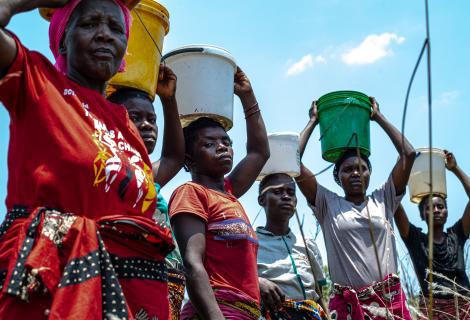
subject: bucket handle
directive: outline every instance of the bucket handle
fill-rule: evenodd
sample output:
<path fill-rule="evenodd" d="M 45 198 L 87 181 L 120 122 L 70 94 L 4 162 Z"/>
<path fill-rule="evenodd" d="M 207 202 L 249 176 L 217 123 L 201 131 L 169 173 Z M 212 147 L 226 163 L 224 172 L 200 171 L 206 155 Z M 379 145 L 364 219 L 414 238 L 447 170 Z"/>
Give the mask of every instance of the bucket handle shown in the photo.
<path fill-rule="evenodd" d="M 331 128 L 335 123 L 343 114 L 349 106 L 351 104 L 352 100 L 351 99 L 348 103 L 335 118 L 331 123 L 325 130 L 321 136 L 320 135 L 319 141 L 321 141 L 326 134 Z"/>
<path fill-rule="evenodd" d="M 182 48 L 173 51 L 166 54 L 162 57 L 162 60 L 164 60 L 174 55 L 175 55 L 183 53 L 198 52 L 204 52 L 204 48 Z"/>
<path fill-rule="evenodd" d="M 136 10 L 135 12 L 140 22 L 144 28 L 146 32 L 152 41 L 161 57 L 163 56 L 161 48 L 159 48 L 157 43 L 148 29 L 140 15 L 138 11 Z M 161 60 L 163 60 L 162 58 Z"/>

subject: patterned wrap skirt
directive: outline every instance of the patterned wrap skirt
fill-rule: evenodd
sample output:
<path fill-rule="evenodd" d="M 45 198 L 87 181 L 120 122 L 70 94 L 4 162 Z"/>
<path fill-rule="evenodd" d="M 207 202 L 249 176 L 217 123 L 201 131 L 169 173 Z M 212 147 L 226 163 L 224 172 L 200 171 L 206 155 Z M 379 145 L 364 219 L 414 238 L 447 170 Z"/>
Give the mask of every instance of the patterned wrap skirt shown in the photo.
<path fill-rule="evenodd" d="M 268 320 L 327 320 L 326 314 L 319 304 L 312 300 L 302 300 L 298 301 L 286 299 L 283 304 L 280 310 L 271 315 L 268 311 L 265 314 L 265 319 Z"/>
<path fill-rule="evenodd" d="M 390 320 L 410 320 L 412 319 L 406 305 L 406 298 L 400 284 L 399 276 L 391 274 L 387 276 L 384 280 L 376 283 L 371 286 L 363 288 L 357 291 L 349 287 L 342 286 L 335 284 L 333 293 L 329 302 L 330 315 L 332 320 Z"/>
<path fill-rule="evenodd" d="M 107 216 L 96 220 L 44 208 L 37 208 L 33 210 L 18 207 L 8 213 L 5 220 L 0 227 L 0 319 L 168 319 L 169 315 L 167 272 L 164 258 L 174 247 L 170 231 L 145 217 L 122 215 Z"/>

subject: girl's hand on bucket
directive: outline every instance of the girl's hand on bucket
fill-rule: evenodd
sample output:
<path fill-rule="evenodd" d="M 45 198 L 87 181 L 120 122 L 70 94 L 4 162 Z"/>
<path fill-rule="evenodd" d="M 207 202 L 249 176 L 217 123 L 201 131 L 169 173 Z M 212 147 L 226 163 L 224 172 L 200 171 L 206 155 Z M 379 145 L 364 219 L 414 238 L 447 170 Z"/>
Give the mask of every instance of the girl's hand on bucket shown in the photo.
<path fill-rule="evenodd" d="M 310 109 L 309 110 L 309 115 L 310 121 L 311 121 L 316 124 L 318 121 L 318 111 L 316 103 L 318 101 L 314 100 L 311 105 Z"/>
<path fill-rule="evenodd" d="M 371 101 L 372 108 L 371 117 L 370 115 L 371 120 L 376 120 L 376 116 L 380 113 L 379 105 L 378 104 L 374 97 L 369 97 L 370 103 Z"/>
<path fill-rule="evenodd" d="M 244 97 L 248 94 L 251 94 L 253 90 L 250 82 L 248 78 L 245 73 L 241 70 L 241 68 L 237 66 L 237 71 L 234 77 L 234 93 L 242 99 Z"/>
<path fill-rule="evenodd" d="M 162 99 L 166 99 L 170 98 L 175 97 L 177 80 L 176 76 L 170 68 L 162 64 L 161 63 L 159 70 L 158 82 L 157 87 L 156 94 Z"/>
<path fill-rule="evenodd" d="M 447 169 L 451 171 L 457 168 L 457 162 L 453 154 L 447 150 L 444 150 L 445 156 L 445 165 Z"/>

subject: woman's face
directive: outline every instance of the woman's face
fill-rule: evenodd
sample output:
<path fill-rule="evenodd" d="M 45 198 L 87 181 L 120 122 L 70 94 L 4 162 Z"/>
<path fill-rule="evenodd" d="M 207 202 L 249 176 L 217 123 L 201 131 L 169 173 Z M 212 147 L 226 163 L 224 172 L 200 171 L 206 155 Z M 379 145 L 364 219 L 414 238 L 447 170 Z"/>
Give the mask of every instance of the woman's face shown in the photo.
<path fill-rule="evenodd" d="M 353 156 L 346 159 L 341 165 L 338 175 L 343 189 L 346 195 L 356 196 L 360 195 L 364 195 L 368 187 L 370 178 L 370 172 L 367 163 L 360 157 Z"/>
<path fill-rule="evenodd" d="M 106 82 L 117 72 L 119 68 L 127 48 L 126 28 L 123 13 L 117 4 L 112 0 L 103 0 L 99 1 L 87 0 L 83 0 L 77 7 L 73 13 L 66 29 L 64 39 L 61 48 L 61 54 L 65 54 L 67 58 L 68 74 L 78 73 L 82 78 L 98 82 Z"/>
<path fill-rule="evenodd" d="M 219 127 L 206 127 L 198 130 L 197 137 L 194 142 L 193 151 L 189 158 L 188 166 L 191 172 L 203 174 L 208 176 L 217 177 L 223 176 L 231 171 L 233 163 L 233 154 L 232 143 L 230 138 L 223 128 Z"/>
<path fill-rule="evenodd" d="M 430 207 L 429 199 L 425 200 L 423 208 L 422 216 L 428 224 L 429 215 L 432 209 L 433 215 L 434 226 L 439 227 L 443 227 L 447 221 L 448 211 L 445 200 L 435 195 L 432 199 L 432 207 Z"/>

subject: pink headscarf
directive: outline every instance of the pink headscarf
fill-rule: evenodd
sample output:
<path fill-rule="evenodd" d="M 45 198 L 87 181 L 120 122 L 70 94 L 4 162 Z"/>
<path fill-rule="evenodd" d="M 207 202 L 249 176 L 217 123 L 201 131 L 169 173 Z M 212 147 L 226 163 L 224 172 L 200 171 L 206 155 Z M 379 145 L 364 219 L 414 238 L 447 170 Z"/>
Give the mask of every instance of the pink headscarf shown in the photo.
<path fill-rule="evenodd" d="M 73 12 L 81 0 L 71 0 L 63 7 L 55 10 L 50 22 L 49 31 L 50 48 L 56 60 L 55 67 L 61 72 L 65 74 L 67 73 L 67 65 L 66 58 L 59 53 L 59 47 L 64 35 L 68 23 Z M 129 38 L 129 35 L 132 18 L 130 11 L 120 0 L 114 0 L 123 13 L 125 22 L 126 32 L 126 37 Z M 125 61 L 123 58 L 119 70 L 121 73 L 125 68 Z"/>

